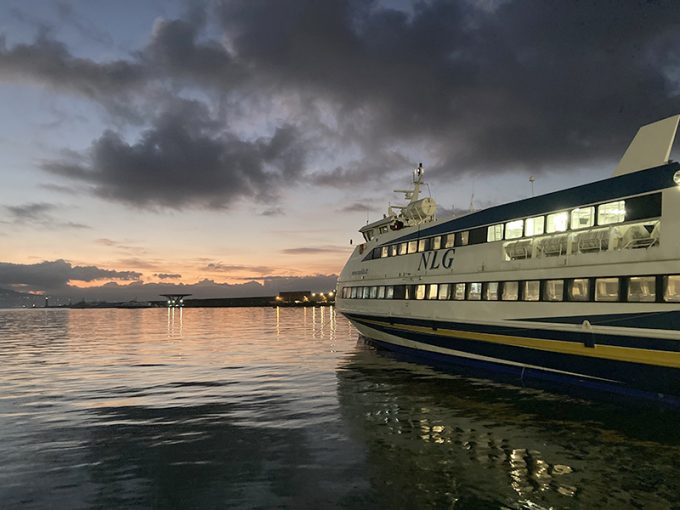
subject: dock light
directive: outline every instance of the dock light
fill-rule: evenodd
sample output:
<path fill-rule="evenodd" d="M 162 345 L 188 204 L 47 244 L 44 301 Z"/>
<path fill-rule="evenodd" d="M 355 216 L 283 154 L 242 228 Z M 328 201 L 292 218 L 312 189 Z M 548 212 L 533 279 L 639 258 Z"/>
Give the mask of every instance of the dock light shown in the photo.
<path fill-rule="evenodd" d="M 680 171 L 677 171 L 673 176 L 673 180 L 676 185 L 680 186 Z"/>

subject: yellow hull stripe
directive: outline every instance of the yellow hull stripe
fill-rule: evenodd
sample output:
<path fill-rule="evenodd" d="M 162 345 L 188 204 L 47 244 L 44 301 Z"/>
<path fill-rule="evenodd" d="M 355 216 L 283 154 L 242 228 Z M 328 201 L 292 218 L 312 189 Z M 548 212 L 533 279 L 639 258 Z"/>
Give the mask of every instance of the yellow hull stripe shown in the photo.
<path fill-rule="evenodd" d="M 431 327 L 400 324 L 392 324 L 388 322 L 364 319 L 359 319 L 360 322 L 386 327 L 393 329 L 437 336 L 479 341 L 497 344 L 533 349 L 537 350 L 612 360 L 675 368 L 680 368 L 680 352 L 662 351 L 597 344 L 593 347 L 587 347 L 580 342 L 573 342 L 484 333 L 440 328 L 434 331 Z"/>

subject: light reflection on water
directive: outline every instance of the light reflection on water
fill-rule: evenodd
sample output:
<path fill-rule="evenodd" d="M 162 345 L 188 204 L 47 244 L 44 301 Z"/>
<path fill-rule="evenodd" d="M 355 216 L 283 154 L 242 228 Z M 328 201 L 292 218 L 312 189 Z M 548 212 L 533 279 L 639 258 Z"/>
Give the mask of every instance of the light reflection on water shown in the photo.
<path fill-rule="evenodd" d="M 393 358 L 363 346 L 350 324 L 330 308 L 78 310 L 0 310 L 0 507 L 44 508 L 210 506 L 316 508 L 342 507 L 569 508 L 667 508 L 680 504 L 680 437 L 677 413 L 621 407 L 455 375 Z"/>

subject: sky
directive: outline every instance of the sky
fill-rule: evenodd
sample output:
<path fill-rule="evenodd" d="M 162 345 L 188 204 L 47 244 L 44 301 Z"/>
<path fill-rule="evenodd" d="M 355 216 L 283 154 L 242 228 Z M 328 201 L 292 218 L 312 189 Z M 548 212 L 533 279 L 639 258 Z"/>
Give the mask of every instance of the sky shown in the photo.
<path fill-rule="evenodd" d="M 385 0 L 207 0 L 203 1 L 3 0 L 0 9 L 0 288 L 80 299 L 149 299 L 176 288 L 203 297 L 272 295 L 281 290 L 330 290 L 365 222 L 381 218 L 389 203 L 401 203 L 392 190 L 407 187 L 413 168 L 421 161 L 441 216 L 529 197 L 533 175 L 537 194 L 608 178 L 640 125 L 680 113 L 680 5 L 672 1 L 433 0 L 429 1 Z"/>

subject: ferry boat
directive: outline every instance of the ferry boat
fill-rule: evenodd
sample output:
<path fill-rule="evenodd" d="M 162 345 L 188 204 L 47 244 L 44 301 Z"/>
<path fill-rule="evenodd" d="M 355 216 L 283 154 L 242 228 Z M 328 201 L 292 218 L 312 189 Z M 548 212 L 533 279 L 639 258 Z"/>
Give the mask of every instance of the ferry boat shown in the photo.
<path fill-rule="evenodd" d="M 401 207 L 389 207 L 385 217 L 360 229 L 365 241 L 355 248 L 339 277 L 336 298 L 337 310 L 344 314 L 369 342 L 386 349 L 472 367 L 495 370 L 526 380 L 533 378 L 680 404 L 680 163 L 669 160 L 680 114 L 640 128 L 610 178 L 485 209 L 454 218 L 436 218 L 436 203 L 431 197 L 420 198 L 425 176 L 421 164 L 414 172 L 412 189 L 402 191 L 409 203 Z"/>

